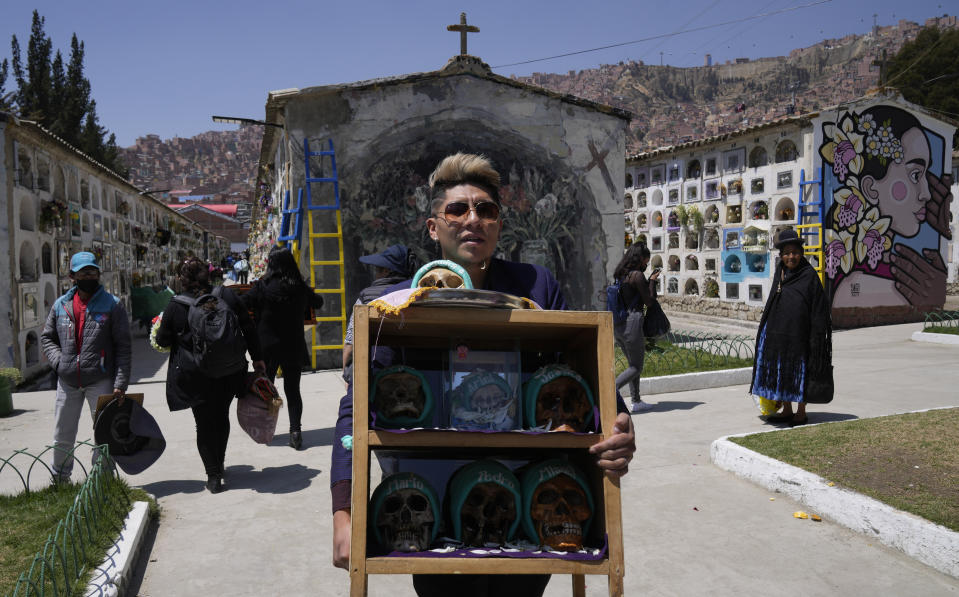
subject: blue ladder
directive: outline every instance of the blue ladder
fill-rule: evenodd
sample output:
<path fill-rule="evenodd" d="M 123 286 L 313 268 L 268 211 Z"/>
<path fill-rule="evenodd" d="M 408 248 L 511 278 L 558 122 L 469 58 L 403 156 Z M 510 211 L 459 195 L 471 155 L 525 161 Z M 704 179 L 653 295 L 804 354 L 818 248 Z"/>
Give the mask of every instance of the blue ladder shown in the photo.
<path fill-rule="evenodd" d="M 290 190 L 286 191 L 281 212 L 280 234 L 276 239 L 282 243 L 290 242 L 298 244 L 302 231 L 302 224 L 303 206 L 302 189 L 298 189 L 296 208 L 290 210 Z M 290 228 L 290 221 L 292 215 L 294 222 L 293 228 L 290 234 L 285 234 Z"/>
<path fill-rule="evenodd" d="M 821 282 L 825 287 L 824 276 L 824 237 L 823 232 L 824 210 L 823 187 L 822 178 L 806 181 L 804 169 L 800 169 L 799 200 L 797 212 L 797 227 L 798 233 L 803 240 L 803 255 L 816 257 L 816 270 Z M 810 185 L 816 185 L 818 189 L 818 200 L 807 202 L 803 200 L 805 194 L 804 187 Z M 803 224 L 803 218 L 815 218 L 815 222 Z M 811 237 L 816 236 L 816 241 L 807 243 L 804 237 Z M 806 210 L 811 207 L 816 209 Z"/>

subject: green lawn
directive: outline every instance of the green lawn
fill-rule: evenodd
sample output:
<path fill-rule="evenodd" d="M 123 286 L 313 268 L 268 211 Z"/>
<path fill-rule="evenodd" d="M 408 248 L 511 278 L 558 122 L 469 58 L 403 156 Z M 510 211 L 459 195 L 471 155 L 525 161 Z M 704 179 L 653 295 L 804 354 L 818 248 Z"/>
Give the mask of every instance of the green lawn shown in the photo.
<path fill-rule="evenodd" d="M 657 340 L 655 349 L 647 350 L 642 373 L 643 378 L 695 372 L 751 367 L 753 363 L 752 357 L 746 358 L 736 356 L 737 352 L 727 345 L 726 349 L 722 350 L 723 354 L 714 354 L 707 350 L 684 348 L 665 340 Z M 618 345 L 615 350 L 616 376 L 628 367 L 627 360 Z"/>
<path fill-rule="evenodd" d="M 14 496 L 0 496 L 0 510 L 3 514 L 0 529 L 0 594 L 11 594 L 20 575 L 28 572 L 37 554 L 42 551 L 48 538 L 55 533 L 59 522 L 65 517 L 80 492 L 81 484 L 64 484 Z M 86 548 L 78 554 L 81 559 L 80 566 L 88 571 L 100 564 L 122 525 L 132 501 L 151 501 L 151 514 L 157 514 L 155 503 L 143 490 L 129 488 L 123 480 L 111 477 L 105 488 L 102 500 L 101 522 L 93 532 L 93 540 L 89 541 L 84 537 Z M 83 574 L 74 587 L 74 594 L 80 594 L 87 583 L 87 574 Z M 46 594 L 53 594 L 49 580 L 46 584 Z M 62 571 L 57 567 L 62 584 Z"/>
<path fill-rule="evenodd" d="M 923 329 L 923 332 L 930 333 L 935 333 L 948 334 L 959 335 L 959 326 L 928 326 Z"/>
<path fill-rule="evenodd" d="M 925 412 L 832 423 L 797 429 L 757 434 L 730 440 L 747 448 L 812 472 L 828 480 L 959 532 L 959 432 L 959 407 Z"/>

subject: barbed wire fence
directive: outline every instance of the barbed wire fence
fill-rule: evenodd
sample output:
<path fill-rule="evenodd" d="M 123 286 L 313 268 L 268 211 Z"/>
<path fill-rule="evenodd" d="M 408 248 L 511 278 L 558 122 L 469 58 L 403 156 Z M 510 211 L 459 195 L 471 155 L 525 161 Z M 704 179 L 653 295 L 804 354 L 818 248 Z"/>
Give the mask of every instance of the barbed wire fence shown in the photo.
<path fill-rule="evenodd" d="M 77 582 L 91 570 L 86 565 L 88 551 L 100 547 L 94 545 L 97 536 L 108 531 L 117 538 L 123 529 L 115 523 L 118 513 L 121 524 L 130 507 L 131 497 L 124 483 L 120 485 L 123 489 L 119 494 L 108 490 L 116 475 L 115 467 L 110 459 L 107 446 L 81 440 L 69 452 L 68 456 L 74 456 L 78 449 L 90 449 L 93 463 L 87 468 L 79 458 L 74 458 L 75 465 L 79 466 L 85 478 L 73 503 L 34 557 L 28 569 L 20 574 L 10 597 L 67 597 L 75 593 Z M 24 450 L 17 450 L 8 458 L 0 458 L 0 486 L 4 493 L 31 493 L 50 485 L 67 482 L 56 475 L 46 461 L 58 447 L 49 446 L 36 455 Z"/>

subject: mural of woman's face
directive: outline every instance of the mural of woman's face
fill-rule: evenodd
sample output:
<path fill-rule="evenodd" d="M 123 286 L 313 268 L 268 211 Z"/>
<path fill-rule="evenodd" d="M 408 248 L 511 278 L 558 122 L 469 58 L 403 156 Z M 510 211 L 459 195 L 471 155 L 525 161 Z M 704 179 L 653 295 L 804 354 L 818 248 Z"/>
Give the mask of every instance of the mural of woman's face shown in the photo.
<path fill-rule="evenodd" d="M 891 161 L 886 174 L 882 179 L 878 180 L 871 176 L 864 176 L 861 183 L 863 193 L 873 201 L 877 201 L 881 216 L 893 218 L 889 229 L 903 237 L 912 237 L 918 234 L 920 227 L 926 216 L 925 204 L 931 197 L 926 175 L 930 162 L 930 146 L 923 132 L 918 128 L 911 128 L 902 135 L 901 142 L 903 153 L 902 162 Z"/>
<path fill-rule="evenodd" d="M 461 184 L 446 191 L 443 201 L 434 211 L 434 215 L 427 220 L 427 227 L 430 237 L 439 243 L 443 258 L 454 262 L 469 270 L 474 266 L 478 266 L 488 262 L 494 254 L 503 224 L 502 219 L 498 217 L 494 220 L 480 217 L 475 208 L 480 204 L 493 201 L 489 194 L 482 189 L 470 184 Z M 455 202 L 468 204 L 470 208 L 462 220 L 456 220 L 445 216 L 446 206 Z"/>

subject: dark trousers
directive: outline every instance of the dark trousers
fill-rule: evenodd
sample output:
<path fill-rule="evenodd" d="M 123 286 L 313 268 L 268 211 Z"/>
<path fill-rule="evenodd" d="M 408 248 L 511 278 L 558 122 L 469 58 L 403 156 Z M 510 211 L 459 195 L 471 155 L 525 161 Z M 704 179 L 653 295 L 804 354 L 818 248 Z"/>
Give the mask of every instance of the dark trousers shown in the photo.
<path fill-rule="evenodd" d="M 246 284 L 248 282 L 248 278 L 249 272 L 247 271 L 241 271 L 237 273 L 238 281 L 238 282 L 242 284 Z"/>
<path fill-rule="evenodd" d="M 504 597 L 512 595 L 527 597 L 537 597 L 542 595 L 550 579 L 550 575 L 483 575 L 457 574 L 423 575 L 413 575 L 414 589 L 419 597 Z"/>
<path fill-rule="evenodd" d="M 289 414 L 290 426 L 290 431 L 300 431 L 303 408 L 303 403 L 300 391 L 301 365 L 298 360 L 280 356 L 282 357 L 267 357 L 267 375 L 271 382 L 274 381 L 278 368 L 282 366 L 283 376 L 283 386 Z"/>
<path fill-rule="evenodd" d="M 196 436 L 197 447 L 207 475 L 223 475 L 225 454 L 230 431 L 229 409 L 235 394 L 232 384 L 223 384 L 229 387 L 219 389 L 201 403 L 191 408 L 196 424 Z"/>
<path fill-rule="evenodd" d="M 644 364 L 645 356 L 645 339 L 643 331 L 644 315 L 642 311 L 634 311 L 629 314 L 627 321 L 618 325 L 614 325 L 614 338 L 624 352 L 629 366 L 615 379 L 615 385 L 617 390 L 628 384 L 630 388 L 632 402 L 640 402 L 640 379 Z"/>

